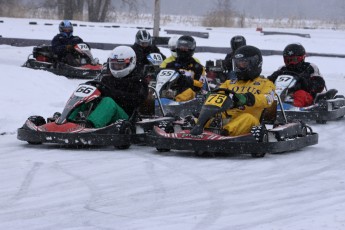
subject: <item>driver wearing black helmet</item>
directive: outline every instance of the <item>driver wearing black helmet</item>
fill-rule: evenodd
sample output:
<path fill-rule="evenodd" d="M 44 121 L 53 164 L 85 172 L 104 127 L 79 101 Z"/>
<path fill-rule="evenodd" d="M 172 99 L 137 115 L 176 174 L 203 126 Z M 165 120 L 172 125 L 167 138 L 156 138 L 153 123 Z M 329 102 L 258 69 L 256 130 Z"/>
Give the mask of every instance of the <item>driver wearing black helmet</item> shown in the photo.
<path fill-rule="evenodd" d="M 191 99 L 195 98 L 197 92 L 208 91 L 208 86 L 206 78 L 206 72 L 204 67 L 199 60 L 193 57 L 196 46 L 196 43 L 193 37 L 184 35 L 180 37 L 177 41 L 176 46 L 176 55 L 177 57 L 169 62 L 167 62 L 165 68 L 178 70 L 184 73 L 178 80 L 176 83 L 177 94 L 174 99 L 174 100 L 178 102 L 191 100 Z"/>
<path fill-rule="evenodd" d="M 252 127 L 260 124 L 260 118 L 264 109 L 270 107 L 274 100 L 274 93 L 275 87 L 273 83 L 260 75 L 262 70 L 262 63 L 263 61 L 261 51 L 257 48 L 253 46 L 242 46 L 236 50 L 233 57 L 234 69 L 237 78 L 227 80 L 218 87 L 221 88 L 225 88 L 234 91 L 235 93 L 233 97 L 235 107 L 226 111 L 222 114 L 223 122 L 223 135 L 235 136 L 245 134 L 250 132 Z"/>
<path fill-rule="evenodd" d="M 281 67 L 276 71 L 267 77 L 274 83 L 278 77 L 283 74 L 287 74 L 292 72 L 297 75 L 297 82 L 295 86 L 288 91 L 293 94 L 293 105 L 297 107 L 304 107 L 312 105 L 316 94 L 322 92 L 325 87 L 325 82 L 321 75 L 317 66 L 313 63 L 305 62 L 306 52 L 304 48 L 301 44 L 297 43 L 293 43 L 286 46 L 283 52 L 283 56 L 285 65 Z"/>

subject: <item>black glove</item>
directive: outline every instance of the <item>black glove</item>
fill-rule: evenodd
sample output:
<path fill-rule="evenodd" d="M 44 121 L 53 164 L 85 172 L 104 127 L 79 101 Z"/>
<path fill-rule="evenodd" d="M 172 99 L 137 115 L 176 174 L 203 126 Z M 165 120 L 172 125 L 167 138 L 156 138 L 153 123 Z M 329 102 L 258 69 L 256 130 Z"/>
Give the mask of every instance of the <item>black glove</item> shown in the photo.
<path fill-rule="evenodd" d="M 307 90 L 308 88 L 308 81 L 309 75 L 305 74 L 300 74 L 302 75 L 296 75 L 294 76 L 296 80 L 296 82 L 294 86 L 288 89 L 288 93 L 291 93 L 302 89 L 303 90 Z"/>
<path fill-rule="evenodd" d="M 320 76 L 314 76 L 310 78 L 309 83 L 309 90 L 312 94 L 316 94 L 321 92 L 323 91 L 325 87 L 325 83 L 324 79 Z"/>
<path fill-rule="evenodd" d="M 180 75 L 180 76 L 176 81 L 171 88 L 173 89 L 177 89 L 177 90 L 182 92 L 183 91 L 189 88 L 193 87 L 193 79 L 191 77 L 183 76 L 185 75 Z"/>
<path fill-rule="evenodd" d="M 252 93 L 248 92 L 249 93 L 241 94 L 235 93 L 232 98 L 234 102 L 234 107 L 241 107 L 246 105 L 247 106 L 253 106 L 255 103 L 255 97 Z"/>

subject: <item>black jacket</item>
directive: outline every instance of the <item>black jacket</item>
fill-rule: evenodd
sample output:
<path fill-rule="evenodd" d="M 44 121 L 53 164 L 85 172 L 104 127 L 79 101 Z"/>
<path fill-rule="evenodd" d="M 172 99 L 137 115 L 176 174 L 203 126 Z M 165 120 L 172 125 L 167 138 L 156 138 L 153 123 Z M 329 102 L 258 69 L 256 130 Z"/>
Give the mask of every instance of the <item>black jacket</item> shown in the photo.
<path fill-rule="evenodd" d="M 83 41 L 80 37 L 76 36 L 72 36 L 69 38 L 66 37 L 60 34 L 57 34 L 53 39 L 51 43 L 53 53 L 55 54 L 60 58 L 64 57 L 69 52 L 66 47 L 68 45 L 75 45 L 79 43 L 82 43 Z"/>
<path fill-rule="evenodd" d="M 310 92 L 311 86 L 311 78 L 314 74 L 319 75 L 318 70 L 315 70 L 312 64 L 308 62 L 302 62 L 299 67 L 294 69 L 293 71 L 289 69 L 285 66 L 281 67 L 281 68 L 274 72 L 269 76 L 267 78 L 273 82 L 277 81 L 276 80 L 280 75 L 292 73 L 298 77 L 296 80 L 297 80 L 296 86 L 291 90 L 289 91 L 303 90 L 309 92 Z"/>
<path fill-rule="evenodd" d="M 198 86 L 197 86 L 195 82 L 199 82 L 199 80 L 205 68 L 192 57 L 185 61 L 180 61 L 178 57 L 176 60 L 171 62 L 167 63 L 166 68 L 168 69 L 181 70 L 179 69 L 189 70 L 193 71 L 195 75 L 193 79 L 189 77 L 181 76 L 179 78 L 176 84 L 175 88 L 179 89 L 178 90 L 178 93 L 182 92 L 188 88 L 192 88 L 196 93 L 202 89 Z"/>
<path fill-rule="evenodd" d="M 223 64 L 222 62 L 224 70 L 231 71 L 233 70 L 233 65 L 232 61 L 234 54 L 235 53 L 232 52 L 228 53 L 223 61 Z"/>
<path fill-rule="evenodd" d="M 127 76 L 122 78 L 116 78 L 109 72 L 103 73 L 99 80 L 106 86 L 101 89 L 103 96 L 108 96 L 112 98 L 120 107 L 124 109 L 126 113 L 130 116 L 133 114 L 134 110 L 141 106 L 146 99 L 148 95 L 148 86 L 147 82 L 143 79 L 141 73 L 140 75 L 135 68 L 134 71 Z"/>
<path fill-rule="evenodd" d="M 163 61 L 166 57 L 166 56 L 162 54 L 157 46 L 153 45 L 144 48 L 136 43 L 130 47 L 135 51 L 137 60 L 137 62 L 136 66 L 137 66 L 139 73 L 140 71 L 142 72 L 144 68 L 144 66 L 150 64 L 150 63 L 146 58 L 148 54 L 153 53 L 159 53 L 162 55 Z"/>

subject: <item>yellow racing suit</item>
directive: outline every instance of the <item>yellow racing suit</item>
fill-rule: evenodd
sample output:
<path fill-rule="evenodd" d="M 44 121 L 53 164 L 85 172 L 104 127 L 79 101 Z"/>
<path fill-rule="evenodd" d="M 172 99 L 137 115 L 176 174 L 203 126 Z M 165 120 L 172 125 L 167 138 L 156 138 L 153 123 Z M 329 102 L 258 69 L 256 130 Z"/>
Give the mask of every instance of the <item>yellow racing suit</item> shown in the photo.
<path fill-rule="evenodd" d="M 192 61 L 189 63 L 178 63 L 176 62 L 176 58 L 174 56 L 170 56 L 161 63 L 160 68 L 177 69 L 184 72 L 189 73 L 193 80 L 193 86 L 191 87 L 187 87 L 181 86 L 180 90 L 176 96 L 174 100 L 178 102 L 191 100 L 191 99 L 195 98 L 197 92 L 201 90 L 205 84 L 204 81 L 206 81 L 206 73 L 205 68 L 204 66 L 200 64 L 200 62 L 197 58 L 193 57 L 192 56 Z"/>
<path fill-rule="evenodd" d="M 252 93 L 255 99 L 251 104 L 253 106 L 244 106 L 240 108 L 234 108 L 228 110 L 222 114 L 223 121 L 229 121 L 224 124 L 223 127 L 229 134 L 231 136 L 235 136 L 244 134 L 249 133 L 252 127 L 260 124 L 260 118 L 262 113 L 265 108 L 269 108 L 272 104 L 274 100 L 274 95 L 275 85 L 271 81 L 266 78 L 259 76 L 252 80 L 247 81 L 234 79 L 232 80 L 227 80 L 218 88 L 226 88 L 234 91 L 239 94 Z"/>

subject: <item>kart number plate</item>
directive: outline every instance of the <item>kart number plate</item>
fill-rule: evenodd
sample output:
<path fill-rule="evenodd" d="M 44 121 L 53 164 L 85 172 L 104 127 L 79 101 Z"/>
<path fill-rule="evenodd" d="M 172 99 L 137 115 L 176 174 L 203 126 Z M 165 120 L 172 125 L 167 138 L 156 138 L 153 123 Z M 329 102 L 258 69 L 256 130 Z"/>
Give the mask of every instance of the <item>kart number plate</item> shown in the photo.
<path fill-rule="evenodd" d="M 88 45 L 84 43 L 80 43 L 76 45 L 80 50 L 85 50 L 83 51 L 90 50 Z"/>
<path fill-rule="evenodd" d="M 223 103 L 225 102 L 228 96 L 223 94 L 210 94 L 206 101 L 205 100 L 205 105 L 211 105 L 219 107 L 222 107 Z"/>
<path fill-rule="evenodd" d="M 83 84 L 81 85 L 75 90 L 74 95 L 78 97 L 86 97 L 90 95 L 95 92 L 95 91 L 97 88 L 93 86 L 89 85 Z"/>

